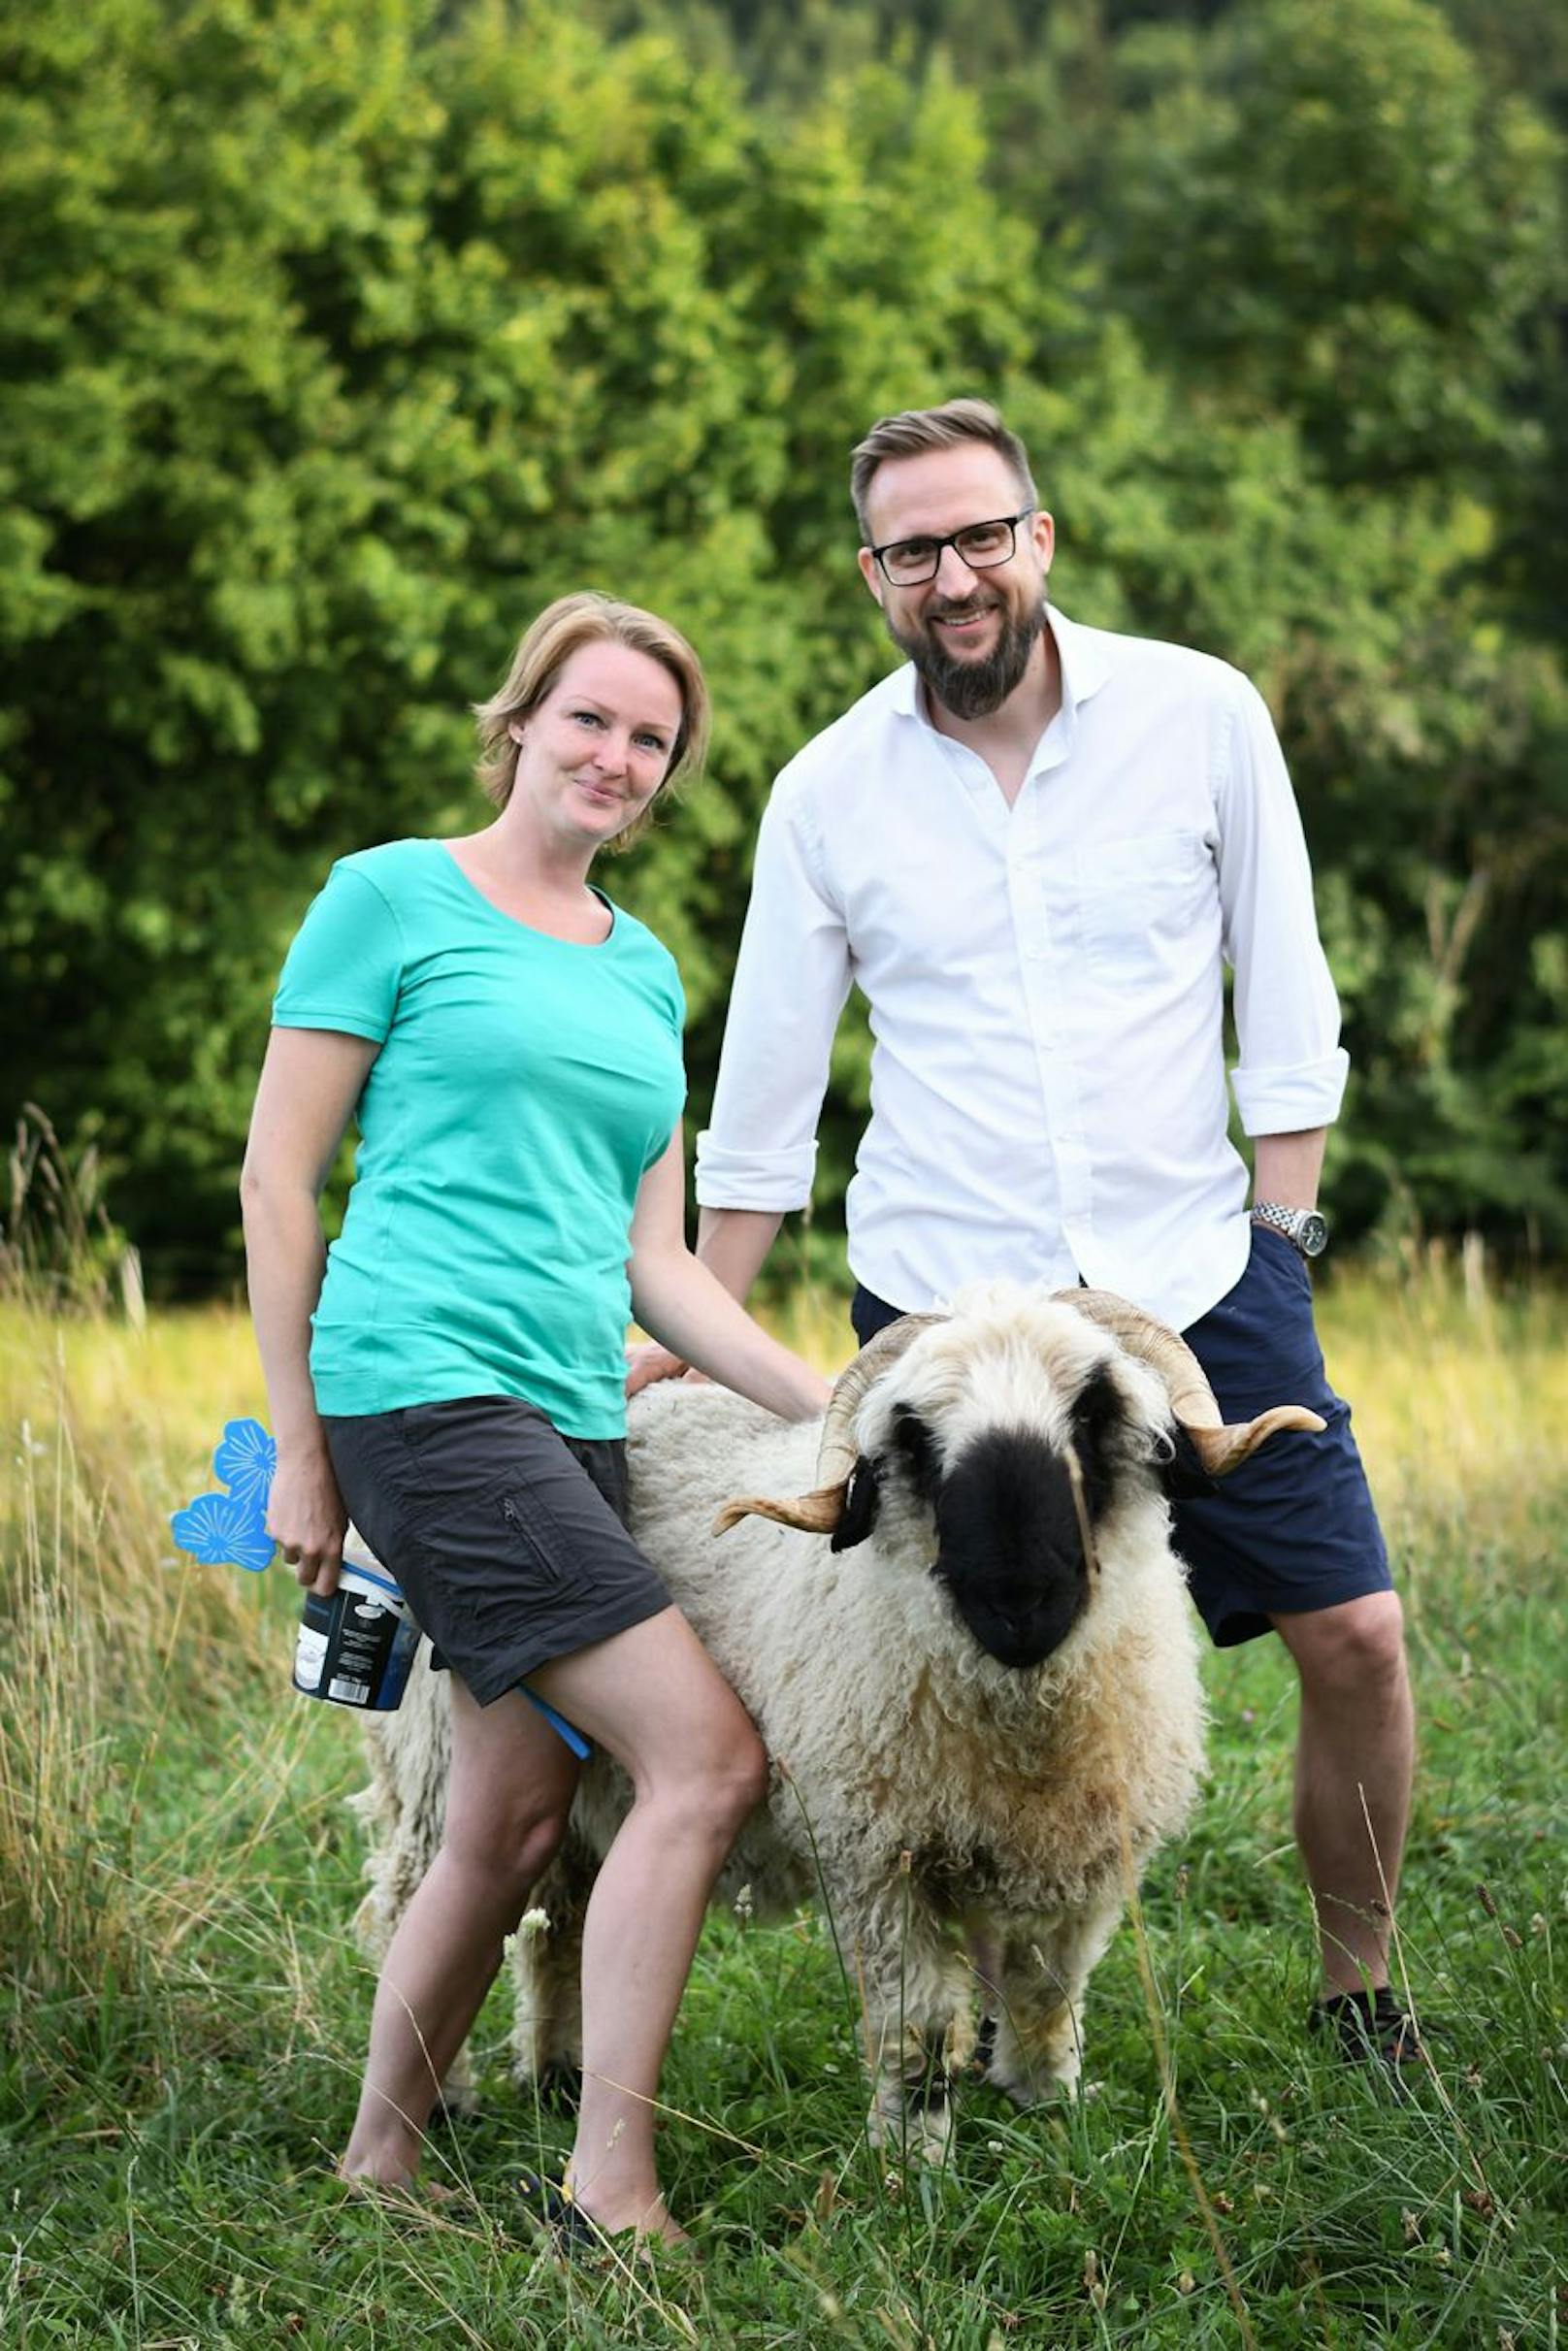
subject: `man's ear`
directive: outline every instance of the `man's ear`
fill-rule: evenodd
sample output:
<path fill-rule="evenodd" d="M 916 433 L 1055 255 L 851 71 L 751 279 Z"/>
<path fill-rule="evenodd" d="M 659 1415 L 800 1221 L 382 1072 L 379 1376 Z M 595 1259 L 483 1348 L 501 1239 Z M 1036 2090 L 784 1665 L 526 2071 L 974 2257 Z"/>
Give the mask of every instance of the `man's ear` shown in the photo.
<path fill-rule="evenodd" d="M 868 546 L 862 546 L 858 551 L 858 562 L 861 572 L 868 591 L 880 606 L 884 602 L 882 574 Z"/>
<path fill-rule="evenodd" d="M 848 1484 L 838 1523 L 831 1538 L 831 1551 L 836 1553 L 856 1547 L 870 1535 L 876 1519 L 879 1498 L 877 1472 L 872 1462 L 864 1454 L 857 1458 Z"/>

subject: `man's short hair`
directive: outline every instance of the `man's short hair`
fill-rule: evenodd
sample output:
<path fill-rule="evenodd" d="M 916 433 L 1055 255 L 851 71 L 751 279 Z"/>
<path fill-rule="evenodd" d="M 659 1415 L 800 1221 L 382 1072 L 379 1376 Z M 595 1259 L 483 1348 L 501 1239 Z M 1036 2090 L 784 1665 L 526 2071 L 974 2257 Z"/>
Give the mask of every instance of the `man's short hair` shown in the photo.
<path fill-rule="evenodd" d="M 871 543 L 867 506 L 872 479 L 885 462 L 975 441 L 995 448 L 1006 461 L 1028 505 L 1038 506 L 1039 500 L 1024 442 L 1005 425 L 997 409 L 988 401 L 962 397 L 932 408 L 900 412 L 880 419 L 852 452 L 851 492 L 863 542 Z"/>

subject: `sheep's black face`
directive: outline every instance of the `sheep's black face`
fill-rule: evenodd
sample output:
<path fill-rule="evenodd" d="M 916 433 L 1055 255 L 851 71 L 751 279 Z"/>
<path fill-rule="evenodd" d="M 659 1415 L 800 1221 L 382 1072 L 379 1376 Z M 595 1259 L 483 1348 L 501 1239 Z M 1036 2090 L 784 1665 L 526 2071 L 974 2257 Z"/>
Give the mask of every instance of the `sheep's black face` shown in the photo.
<path fill-rule="evenodd" d="M 945 1459 L 926 1420 L 909 1402 L 891 1407 L 887 1442 L 878 1459 L 858 1459 L 832 1547 L 837 1551 L 866 1540 L 877 1520 L 883 1475 L 890 1472 L 931 1508 L 938 1547 L 931 1570 L 973 1638 L 999 1663 L 1021 1671 L 1039 1665 L 1062 1645 L 1087 1602 L 1091 1571 L 1067 1462 L 1051 1438 L 1026 1426 L 1000 1425 L 978 1434 L 951 1460 Z M 1092 1535 L 1120 1491 L 1140 1481 L 1153 1486 L 1153 1464 L 1172 1451 L 1165 1432 L 1145 1423 L 1107 1363 L 1092 1370 L 1070 1406 L 1067 1431 L 1080 1471 L 1084 1511 Z"/>
<path fill-rule="evenodd" d="M 1062 1457 L 1040 1436 L 1025 1431 L 991 1431 L 972 1444 L 941 1479 L 934 1495 L 938 1554 L 932 1571 L 947 1587 L 957 1612 L 979 1644 L 1001 1664 L 1022 1670 L 1038 1665 L 1062 1644 L 1087 1601 L 1089 1575 L 1068 1471 Z"/>

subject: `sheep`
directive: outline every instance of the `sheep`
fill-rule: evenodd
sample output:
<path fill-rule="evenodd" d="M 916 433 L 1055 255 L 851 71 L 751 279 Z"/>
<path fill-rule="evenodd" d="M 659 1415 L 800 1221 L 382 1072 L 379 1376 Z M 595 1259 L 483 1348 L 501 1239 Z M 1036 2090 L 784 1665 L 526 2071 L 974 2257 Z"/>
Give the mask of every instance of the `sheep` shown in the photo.
<path fill-rule="evenodd" d="M 1194 1358 L 1176 1335 L 1107 1292 L 1046 1293 L 994 1284 L 963 1295 L 950 1316 L 907 1317 L 872 1341 L 841 1377 L 823 1423 L 790 1427 L 719 1388 L 659 1387 L 634 1403 L 629 1442 L 634 1533 L 757 1723 L 772 1762 L 770 1793 L 742 1829 L 714 1897 L 777 1915 L 819 1894 L 865 2000 L 873 2142 L 941 2161 L 951 2139 L 950 2074 L 969 2052 L 975 1974 L 987 2015 L 990 2079 L 1022 2106 L 1079 2079 L 1084 1989 L 1145 1863 L 1191 1816 L 1204 1762 L 1204 1713 L 1192 1617 L 1163 1488 L 1179 1453 L 1201 1480 L 1223 1475 L 1279 1430 L 1323 1425 L 1294 1405 L 1227 1430 Z M 536 1894 L 550 1931 L 517 1941 L 517 2076 L 547 2091 L 578 2062 L 577 1969 L 585 1894 L 629 1797 L 622 1774 L 599 1755 L 585 1769 L 566 1847 Z M 420 1669 L 399 1712 L 369 1724 L 376 1782 L 363 1801 L 378 1834 L 360 1926 L 373 1950 L 383 1944 L 439 1843 L 446 1735 L 444 1694 Z"/>

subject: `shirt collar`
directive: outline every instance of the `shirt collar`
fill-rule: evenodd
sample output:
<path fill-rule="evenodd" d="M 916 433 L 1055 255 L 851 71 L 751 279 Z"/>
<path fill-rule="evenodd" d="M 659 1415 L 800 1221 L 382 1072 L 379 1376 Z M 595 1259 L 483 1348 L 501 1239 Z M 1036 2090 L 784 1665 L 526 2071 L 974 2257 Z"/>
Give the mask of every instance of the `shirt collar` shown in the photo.
<path fill-rule="evenodd" d="M 1062 709 L 1069 730 L 1075 710 L 1106 683 L 1113 670 L 1105 633 L 1072 622 L 1059 607 L 1047 603 L 1047 620 L 1057 645 L 1062 670 Z M 894 710 L 931 729 L 917 669 L 908 662 L 893 676 L 891 701 Z"/>

